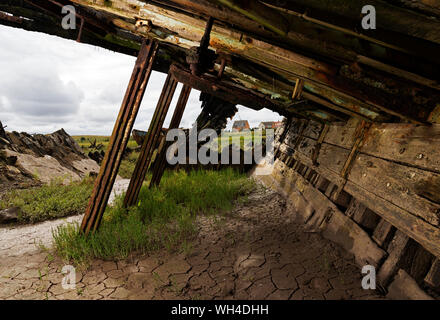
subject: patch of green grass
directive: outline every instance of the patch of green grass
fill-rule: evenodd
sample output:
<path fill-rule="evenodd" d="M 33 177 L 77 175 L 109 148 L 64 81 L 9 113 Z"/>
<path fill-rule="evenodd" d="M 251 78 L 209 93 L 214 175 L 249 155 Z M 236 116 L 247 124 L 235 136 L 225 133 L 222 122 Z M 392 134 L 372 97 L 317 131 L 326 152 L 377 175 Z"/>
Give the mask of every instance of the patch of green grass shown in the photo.
<path fill-rule="evenodd" d="M 100 227 L 98 231 L 86 237 L 80 232 L 78 224 L 68 224 L 58 227 L 53 234 L 56 253 L 64 259 L 77 265 L 84 265 L 94 258 L 110 260 L 124 259 L 134 252 L 144 254 L 164 248 L 170 250 L 188 250 L 188 242 L 197 232 L 195 221 L 197 214 L 221 213 L 231 209 L 234 201 L 238 198 L 248 193 L 254 186 L 254 182 L 244 175 L 230 169 L 220 171 L 193 171 L 189 173 L 182 171 L 166 171 L 159 187 L 150 189 L 144 186 L 140 193 L 138 205 L 126 210 L 122 206 L 123 195 L 117 199 L 115 205 L 107 209 Z"/>
<path fill-rule="evenodd" d="M 50 219 L 58 218 L 81 213 L 85 210 L 93 188 L 93 178 L 86 178 L 79 182 L 72 182 L 68 185 L 63 185 L 60 180 L 56 180 L 47 185 L 37 187 L 28 189 L 18 190 L 14 190 L 4 195 L 0 201 L 0 210 L 12 207 L 18 207 L 22 210 L 19 216 L 19 222 L 29 222 L 33 223 Z"/>
<path fill-rule="evenodd" d="M 110 136 L 102 136 L 84 135 L 82 136 L 72 136 L 79 145 L 84 153 L 87 154 L 91 151 L 96 151 L 89 148 L 90 146 L 90 142 L 94 142 L 96 140 L 96 145 L 103 144 L 102 150 L 106 153 L 110 140 Z M 118 174 L 123 178 L 127 179 L 131 178 L 133 172 L 140 152 L 133 151 L 127 156 L 122 159 L 120 167 Z M 127 147 L 133 150 L 139 146 L 134 139 L 130 137 Z"/>
<path fill-rule="evenodd" d="M 131 152 L 126 158 L 125 156 L 121 162 L 121 164 L 118 173 L 121 177 L 126 179 L 130 179 L 132 175 L 138 158 L 140 153 L 138 152 Z"/>
<path fill-rule="evenodd" d="M 110 141 L 110 136 L 87 135 L 86 135 L 78 136 L 72 136 L 72 137 L 79 145 L 82 149 L 84 153 L 88 154 L 88 152 L 92 150 L 89 149 L 90 143 L 90 142 L 94 142 L 96 140 L 96 145 L 102 144 L 103 146 L 102 151 L 106 151 Z M 136 142 L 133 138 L 130 138 L 129 143 L 128 141 L 127 147 L 131 148 L 132 149 L 136 148 L 138 146 Z"/>

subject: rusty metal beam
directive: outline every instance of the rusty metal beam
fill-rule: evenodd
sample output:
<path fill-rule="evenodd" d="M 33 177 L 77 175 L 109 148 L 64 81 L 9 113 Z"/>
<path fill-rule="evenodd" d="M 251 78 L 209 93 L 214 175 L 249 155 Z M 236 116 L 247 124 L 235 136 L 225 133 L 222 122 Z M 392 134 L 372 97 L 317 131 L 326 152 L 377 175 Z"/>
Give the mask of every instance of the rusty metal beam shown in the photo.
<path fill-rule="evenodd" d="M 142 185 L 151 162 L 153 153 L 158 143 L 161 130 L 175 91 L 177 84 L 176 80 L 170 72 L 167 77 L 154 114 L 153 115 L 147 135 L 144 140 L 142 145 L 140 154 L 133 173 L 124 201 L 124 206 L 129 207 L 135 205 L 137 201 Z"/>
<path fill-rule="evenodd" d="M 141 103 L 151 73 L 154 60 L 158 47 L 155 41 L 149 40 L 143 42 L 118 116 L 113 131 L 107 151 L 101 166 L 100 172 L 95 182 L 95 186 L 84 217 L 81 226 L 81 231 L 87 234 L 91 231 L 95 231 L 99 226 L 101 220 L 108 202 L 109 197 L 114 184 L 124 151 L 130 138 L 131 131 Z"/>
<path fill-rule="evenodd" d="M 166 164 L 166 153 L 168 148 L 173 142 L 165 142 L 164 146 L 157 155 L 152 173 L 152 178 L 150 182 L 150 187 L 159 185 L 162 177 L 165 170 Z M 169 129 L 177 129 L 179 126 L 191 91 L 191 87 L 185 84 L 182 88 L 173 116 L 170 123 Z"/>

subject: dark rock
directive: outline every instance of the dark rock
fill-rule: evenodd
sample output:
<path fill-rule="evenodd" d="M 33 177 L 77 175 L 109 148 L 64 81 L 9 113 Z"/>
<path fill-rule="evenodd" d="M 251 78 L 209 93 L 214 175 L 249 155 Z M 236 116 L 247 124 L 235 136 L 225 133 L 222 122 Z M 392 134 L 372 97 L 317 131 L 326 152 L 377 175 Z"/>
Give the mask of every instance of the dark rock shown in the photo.
<path fill-rule="evenodd" d="M 0 120 L 0 138 L 2 138 L 8 140 L 6 134 L 6 133 L 2 124 Z"/>
<path fill-rule="evenodd" d="M 18 219 L 20 212 L 20 208 L 18 207 L 14 207 L 10 208 L 3 210 L 0 211 L 0 224 L 6 224 L 16 222 L 18 221 Z"/>
<path fill-rule="evenodd" d="M 98 172 L 92 171 L 89 173 L 90 178 L 91 177 L 97 177 L 98 176 Z"/>
<path fill-rule="evenodd" d="M 18 159 L 17 156 L 10 156 L 6 158 L 6 160 L 7 164 L 12 166 L 15 165 Z"/>
<path fill-rule="evenodd" d="M 88 156 L 90 156 L 88 157 L 94 160 L 99 164 L 101 163 L 104 157 L 104 155 L 98 151 L 94 151 L 96 152 L 89 152 Z"/>
<path fill-rule="evenodd" d="M 0 137 L 0 147 L 5 146 L 10 144 L 10 143 L 7 139 Z"/>

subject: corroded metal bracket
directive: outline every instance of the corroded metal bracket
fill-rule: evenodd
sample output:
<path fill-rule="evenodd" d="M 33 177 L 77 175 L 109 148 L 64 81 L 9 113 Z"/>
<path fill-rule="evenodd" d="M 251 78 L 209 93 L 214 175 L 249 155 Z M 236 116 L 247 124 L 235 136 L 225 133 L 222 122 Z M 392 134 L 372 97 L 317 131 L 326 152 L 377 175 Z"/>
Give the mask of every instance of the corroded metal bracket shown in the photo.
<path fill-rule="evenodd" d="M 81 230 L 86 234 L 97 229 L 99 225 L 106 207 L 121 163 L 122 157 L 130 137 L 131 131 L 141 103 L 152 69 L 158 46 L 155 41 L 148 40 L 143 42 L 120 110 L 118 117 L 115 124 L 108 148 L 102 163 L 99 175 L 96 180 L 94 189 L 81 225 Z"/>

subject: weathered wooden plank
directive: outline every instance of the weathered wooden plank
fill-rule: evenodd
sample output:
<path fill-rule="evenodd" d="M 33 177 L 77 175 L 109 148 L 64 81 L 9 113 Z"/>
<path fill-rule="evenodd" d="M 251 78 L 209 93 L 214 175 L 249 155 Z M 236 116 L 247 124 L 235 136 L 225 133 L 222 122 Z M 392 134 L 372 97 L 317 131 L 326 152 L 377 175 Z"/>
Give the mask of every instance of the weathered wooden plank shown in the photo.
<path fill-rule="evenodd" d="M 440 172 L 440 148 L 437 147 L 440 143 L 440 125 L 434 124 L 431 126 L 420 126 L 411 124 L 391 123 L 380 124 L 374 123 L 371 127 L 365 137 L 359 152 L 396 162 L 409 165 L 436 172 Z M 330 125 L 329 130 L 324 139 L 324 143 L 336 145 L 343 148 L 350 149 L 353 145 L 356 135 L 357 122 L 351 119 L 345 126 L 335 125 Z M 308 134 L 308 130 L 306 129 L 304 136 L 314 138 Z"/>
<path fill-rule="evenodd" d="M 391 225 L 397 228 L 412 238 L 437 257 L 440 257 L 440 229 L 433 226 L 403 209 L 350 181 L 347 181 L 344 190 L 361 202 L 366 206 L 379 215 Z M 318 181 L 317 188 L 321 187 L 322 193 L 327 188 L 329 183 L 342 183 L 342 178 L 333 171 L 321 166 L 314 166 L 309 159 L 299 152 L 295 152 L 293 156 L 296 160 L 306 164 L 307 166 L 311 167 L 321 175 Z M 378 233 L 376 233 L 376 242 L 379 238 Z"/>
<path fill-rule="evenodd" d="M 388 290 L 387 298 L 397 300 L 435 300 L 421 289 L 415 280 L 403 269 L 399 269 L 395 277 L 389 287 Z"/>
<path fill-rule="evenodd" d="M 356 222 L 363 227 L 369 232 L 373 231 L 379 223 L 380 217 L 356 199 L 352 198 L 350 203 L 346 211 L 346 215 L 352 218 Z"/>
<path fill-rule="evenodd" d="M 311 138 L 316 140 L 318 139 L 323 126 L 325 126 L 323 124 L 316 121 L 311 120 L 308 124 L 306 128 L 304 129 L 303 136 Z"/>
<path fill-rule="evenodd" d="M 397 162 L 411 165 L 424 169 L 440 172 L 440 125 L 434 124 L 431 126 L 417 126 L 409 124 L 373 124 L 368 134 L 360 151 L 367 154 Z"/>
<path fill-rule="evenodd" d="M 374 231 L 372 237 L 379 246 L 385 249 L 387 249 L 388 245 L 391 241 L 395 231 L 395 227 L 385 220 L 381 219 Z"/>
<path fill-rule="evenodd" d="M 429 271 L 424 280 L 429 286 L 436 288 L 440 287 L 440 259 L 436 258 L 431 267 Z"/>
<path fill-rule="evenodd" d="M 343 178 L 340 176 L 338 172 L 330 169 L 325 166 L 318 165 L 314 165 L 311 159 L 305 155 L 300 152 L 297 151 L 293 153 L 293 157 L 298 161 L 299 161 L 312 168 L 324 177 L 331 181 L 339 186 L 345 182 Z"/>
<path fill-rule="evenodd" d="M 314 151 L 316 147 L 317 143 L 317 141 L 309 138 L 307 137 L 301 137 L 299 141 L 299 143 L 296 149 L 298 151 L 302 153 L 309 158 L 312 159 Z"/>
<path fill-rule="evenodd" d="M 381 285 L 387 286 L 391 279 L 395 274 L 400 267 L 405 254 L 410 244 L 410 238 L 405 234 L 401 231 L 397 230 L 395 235 L 387 251 L 389 253 L 388 257 L 383 264 L 380 269 L 377 275 L 379 281 L 383 284 Z"/>
<path fill-rule="evenodd" d="M 354 254 L 359 265 L 371 264 L 377 267 L 386 253 L 374 243 L 365 231 L 355 224 L 351 219 L 346 216 L 323 194 L 315 188 L 299 174 L 293 170 L 287 167 L 282 162 L 276 161 L 273 177 L 277 181 L 278 185 L 288 195 L 298 190 L 304 198 L 311 204 L 316 211 L 308 221 L 307 226 L 321 229 L 325 237 L 341 245 L 348 251 Z"/>
<path fill-rule="evenodd" d="M 350 151 L 346 149 L 331 145 L 327 144 L 323 144 L 321 147 L 320 152 L 318 156 L 317 162 L 321 168 L 321 166 L 325 167 L 330 170 L 331 170 L 339 175 L 350 153 Z"/>
<path fill-rule="evenodd" d="M 325 191 L 330 183 L 330 181 L 326 179 L 321 175 L 319 175 L 318 181 L 316 183 L 316 188 L 322 192 L 326 192 Z"/>
<path fill-rule="evenodd" d="M 411 265 L 409 269 L 410 274 L 418 283 L 423 283 L 425 277 L 429 271 L 434 260 L 435 259 L 431 253 L 430 253 L 421 246 L 417 245 L 415 252 L 411 260 Z"/>
<path fill-rule="evenodd" d="M 321 147 L 322 144 L 329 129 L 329 125 L 327 124 L 326 124 L 322 126 L 317 142 L 317 143 L 314 148 L 312 155 L 312 161 L 316 166 L 317 162 L 317 158 L 318 158 Z"/>
<path fill-rule="evenodd" d="M 398 206 L 422 218 L 426 221 L 434 225 L 439 225 L 440 205 L 440 195 L 437 190 L 440 190 L 440 175 L 415 168 L 412 168 L 392 162 L 363 154 L 360 154 L 356 159 L 347 179 L 360 186 Z"/>
<path fill-rule="evenodd" d="M 343 189 L 360 201 L 366 206 L 372 210 L 398 229 L 416 241 L 426 249 L 436 256 L 440 258 L 440 229 L 431 225 L 420 218 L 365 189 L 350 181 L 348 181 Z"/>

